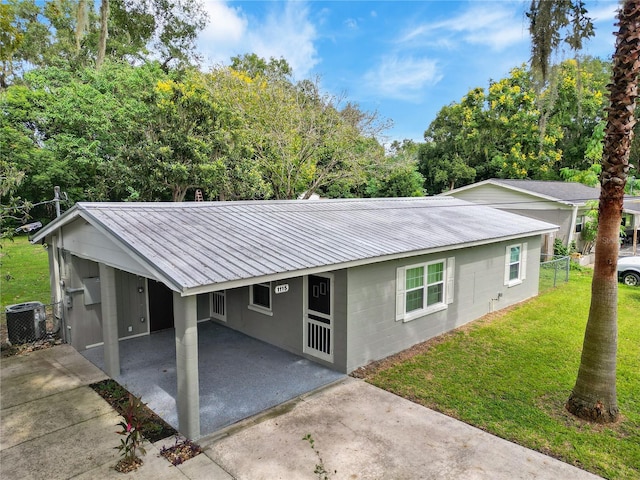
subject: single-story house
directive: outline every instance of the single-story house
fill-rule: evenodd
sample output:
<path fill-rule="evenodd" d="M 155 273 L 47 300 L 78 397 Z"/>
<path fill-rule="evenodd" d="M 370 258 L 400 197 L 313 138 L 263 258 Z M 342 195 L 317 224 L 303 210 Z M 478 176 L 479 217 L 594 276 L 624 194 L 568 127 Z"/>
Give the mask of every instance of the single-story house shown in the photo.
<path fill-rule="evenodd" d="M 281 348 L 346 373 L 490 313 L 537 295 L 541 236 L 557 231 L 553 224 L 448 197 L 423 198 L 161 203 L 79 203 L 42 229 L 31 240 L 48 244 L 54 300 L 64 301 L 67 341 L 80 351 L 103 344 L 106 373 L 116 377 L 120 372 L 118 340 L 175 327 L 178 419 L 180 431 L 192 438 L 199 438 L 198 354 L 197 321 L 214 321 Z"/>
<path fill-rule="evenodd" d="M 599 187 L 591 187 L 574 182 L 525 180 L 519 179 L 490 179 L 461 187 L 442 193 L 441 196 L 451 196 L 471 202 L 484 205 L 536 219 L 553 223 L 559 226 L 558 232 L 549 234 L 543 239 L 542 252 L 546 255 L 552 255 L 555 237 L 561 239 L 564 245 L 569 246 L 574 240 L 579 251 L 585 245 L 580 234 L 587 219 L 586 215 L 590 208 L 587 202 L 598 201 L 600 193 Z M 640 198 L 627 195 L 624 200 L 623 221 L 627 241 L 632 242 L 637 236 L 637 231 L 640 225 Z"/>

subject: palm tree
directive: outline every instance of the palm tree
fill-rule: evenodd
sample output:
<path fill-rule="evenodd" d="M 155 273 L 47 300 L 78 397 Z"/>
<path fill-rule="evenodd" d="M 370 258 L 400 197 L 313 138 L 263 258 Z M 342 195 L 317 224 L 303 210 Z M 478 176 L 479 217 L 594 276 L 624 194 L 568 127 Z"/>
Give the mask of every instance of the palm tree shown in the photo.
<path fill-rule="evenodd" d="M 591 301 L 580 365 L 575 385 L 566 405 L 567 410 L 581 418 L 592 421 L 607 423 L 616 421 L 619 415 L 616 390 L 617 310 L 617 261 L 619 250 L 619 234 L 622 212 L 624 189 L 629 168 L 629 155 L 635 122 L 634 113 L 638 91 L 638 76 L 640 72 L 640 0 L 624 0 L 618 15 L 618 27 L 616 47 L 613 59 L 612 79 L 609 85 L 610 105 L 608 109 L 600 180 L 601 188 L 599 203 L 599 225 L 596 239 L 595 262 L 592 284 Z M 558 32 L 549 26 L 573 25 L 573 39 L 582 32 L 586 36 L 591 36 L 584 27 L 584 22 L 590 23 L 581 0 L 533 0 L 528 15 L 531 23 L 533 64 L 539 63 L 544 77 L 552 47 L 558 45 Z M 563 14 L 566 21 L 557 21 Z M 582 24 L 582 30 L 575 27 Z"/>

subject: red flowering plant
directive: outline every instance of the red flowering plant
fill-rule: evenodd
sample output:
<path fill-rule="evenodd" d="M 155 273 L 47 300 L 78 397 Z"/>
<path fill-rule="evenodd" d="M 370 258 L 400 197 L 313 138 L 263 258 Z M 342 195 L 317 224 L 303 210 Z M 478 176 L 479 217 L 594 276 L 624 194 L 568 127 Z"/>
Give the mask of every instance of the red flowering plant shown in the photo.
<path fill-rule="evenodd" d="M 117 424 L 122 428 L 117 433 L 123 436 L 120 440 L 120 445 L 114 448 L 119 450 L 123 458 L 119 461 L 115 468 L 121 472 L 128 472 L 136 469 L 142 464 L 142 460 L 138 457 L 138 453 L 143 456 L 146 452 L 142 445 L 144 438 L 142 434 L 142 430 L 144 415 L 143 405 L 140 399 L 129 393 L 129 399 L 124 414 L 124 419 Z"/>

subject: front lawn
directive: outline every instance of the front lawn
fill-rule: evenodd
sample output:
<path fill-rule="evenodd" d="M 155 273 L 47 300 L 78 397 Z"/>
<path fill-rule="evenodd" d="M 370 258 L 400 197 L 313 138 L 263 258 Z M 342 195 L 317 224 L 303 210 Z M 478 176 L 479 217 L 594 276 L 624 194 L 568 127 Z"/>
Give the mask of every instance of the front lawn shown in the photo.
<path fill-rule="evenodd" d="M 570 282 L 504 312 L 499 312 L 412 350 L 420 353 L 407 359 L 406 355 L 383 362 L 384 368 L 372 371 L 367 380 L 373 384 L 509 440 L 552 456 L 604 477 L 612 479 L 640 479 L 640 287 L 619 286 L 618 400 L 623 419 L 614 426 L 592 425 L 578 420 L 565 411 L 563 406 L 575 382 L 589 306 L 590 273 L 572 272 Z"/>
<path fill-rule="evenodd" d="M 32 301 L 38 301 L 46 304 L 50 303 L 49 267 L 47 250 L 41 245 L 31 245 L 26 236 L 18 236 L 11 240 L 2 240 L 0 251 L 0 287 L 2 312 L 7 305 L 17 304 Z"/>

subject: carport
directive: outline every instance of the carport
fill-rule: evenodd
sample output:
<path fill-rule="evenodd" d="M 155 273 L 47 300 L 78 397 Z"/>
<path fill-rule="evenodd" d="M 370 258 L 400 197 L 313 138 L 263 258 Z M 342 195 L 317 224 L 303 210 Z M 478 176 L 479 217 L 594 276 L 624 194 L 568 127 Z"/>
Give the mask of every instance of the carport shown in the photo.
<path fill-rule="evenodd" d="M 204 436 L 305 393 L 345 377 L 345 375 L 211 321 L 198 322 L 198 363 L 200 402 L 200 433 Z M 176 357 L 175 329 L 166 329 L 149 335 L 120 341 L 119 347 L 121 374 L 115 379 L 133 393 L 172 426 L 178 429 Z M 104 348 L 100 346 L 80 352 L 99 368 L 104 369 Z"/>

